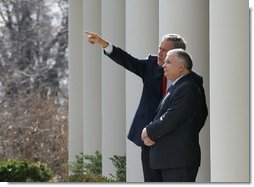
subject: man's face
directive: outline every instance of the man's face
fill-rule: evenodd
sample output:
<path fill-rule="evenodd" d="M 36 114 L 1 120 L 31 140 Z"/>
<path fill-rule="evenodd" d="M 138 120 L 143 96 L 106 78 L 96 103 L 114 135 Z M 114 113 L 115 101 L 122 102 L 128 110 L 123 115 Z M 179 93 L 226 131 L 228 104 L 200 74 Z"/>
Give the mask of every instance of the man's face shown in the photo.
<path fill-rule="evenodd" d="M 166 57 L 165 62 L 163 66 L 164 72 L 164 74 L 167 78 L 168 79 L 172 81 L 176 80 L 179 76 L 180 78 L 181 71 L 183 68 L 183 64 L 178 62 L 177 59 L 176 55 L 171 53 L 168 53 Z"/>
<path fill-rule="evenodd" d="M 173 42 L 172 41 L 164 40 L 165 41 L 161 41 L 161 42 L 158 49 L 158 60 L 157 62 L 159 66 L 162 66 L 164 63 L 168 51 L 174 48 Z"/>

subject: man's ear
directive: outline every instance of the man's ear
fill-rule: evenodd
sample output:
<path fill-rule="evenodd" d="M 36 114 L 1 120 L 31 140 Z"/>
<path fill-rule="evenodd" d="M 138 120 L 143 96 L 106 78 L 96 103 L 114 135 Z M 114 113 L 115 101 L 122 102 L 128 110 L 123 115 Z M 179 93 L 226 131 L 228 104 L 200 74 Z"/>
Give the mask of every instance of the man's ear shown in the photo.
<path fill-rule="evenodd" d="M 185 68 L 185 64 L 183 63 L 179 63 L 179 71 L 182 72 Z"/>

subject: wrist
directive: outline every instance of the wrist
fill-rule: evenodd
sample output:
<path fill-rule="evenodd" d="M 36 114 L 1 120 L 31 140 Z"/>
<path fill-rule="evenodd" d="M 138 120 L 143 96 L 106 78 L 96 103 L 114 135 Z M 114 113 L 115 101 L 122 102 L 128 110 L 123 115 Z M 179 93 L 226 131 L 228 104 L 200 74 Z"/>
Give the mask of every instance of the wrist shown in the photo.
<path fill-rule="evenodd" d="M 106 41 L 102 41 L 101 46 L 101 47 L 105 49 L 109 44 L 110 43 Z"/>

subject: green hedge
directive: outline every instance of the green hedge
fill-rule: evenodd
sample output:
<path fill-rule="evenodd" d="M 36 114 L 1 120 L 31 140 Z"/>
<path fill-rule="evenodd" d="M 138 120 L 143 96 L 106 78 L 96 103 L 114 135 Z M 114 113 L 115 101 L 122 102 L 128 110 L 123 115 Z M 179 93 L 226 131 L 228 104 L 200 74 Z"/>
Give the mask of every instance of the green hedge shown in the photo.
<path fill-rule="evenodd" d="M 5 161 L 0 161 L 0 181 L 3 182 L 45 182 L 49 181 L 52 177 L 52 172 L 45 164 L 39 163 L 29 163 L 25 160 L 9 160 Z"/>

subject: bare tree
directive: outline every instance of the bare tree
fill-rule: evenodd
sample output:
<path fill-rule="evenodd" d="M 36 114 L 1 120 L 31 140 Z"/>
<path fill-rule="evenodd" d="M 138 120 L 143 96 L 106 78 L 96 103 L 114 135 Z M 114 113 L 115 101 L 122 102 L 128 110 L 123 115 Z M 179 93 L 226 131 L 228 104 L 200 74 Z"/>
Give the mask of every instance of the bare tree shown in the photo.
<path fill-rule="evenodd" d="M 48 163 L 57 174 L 62 175 L 64 171 L 62 164 L 68 162 L 67 142 L 68 104 L 68 63 L 67 59 L 68 41 L 68 0 L 0 0 L 0 105 L 0 158 L 4 159 L 11 158 L 26 158 L 32 161 L 40 160 Z"/>

